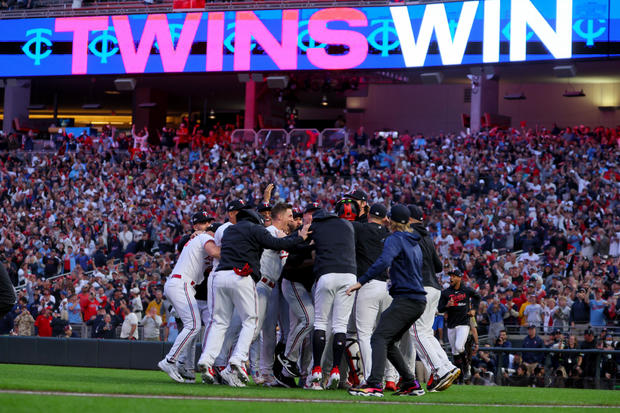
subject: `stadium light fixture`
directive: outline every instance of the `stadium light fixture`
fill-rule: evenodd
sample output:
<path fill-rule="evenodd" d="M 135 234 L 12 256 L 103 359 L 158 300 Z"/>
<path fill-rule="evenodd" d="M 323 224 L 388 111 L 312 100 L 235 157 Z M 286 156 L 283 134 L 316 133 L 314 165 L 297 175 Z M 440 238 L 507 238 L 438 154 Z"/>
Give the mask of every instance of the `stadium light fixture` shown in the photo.
<path fill-rule="evenodd" d="M 321 103 L 322 106 L 328 106 L 328 102 L 327 97 L 326 95 L 323 95 Z"/>
<path fill-rule="evenodd" d="M 577 90 L 570 91 L 566 90 L 563 95 L 565 97 L 571 98 L 574 97 L 585 97 L 586 95 L 583 90 L 575 91 Z"/>
<path fill-rule="evenodd" d="M 504 99 L 507 100 L 526 100 L 526 97 L 523 92 L 516 94 L 508 94 L 504 95 Z"/>
<path fill-rule="evenodd" d="M 214 109 L 212 108 L 211 107 L 209 114 L 209 119 L 211 119 L 212 120 L 216 118 Z"/>

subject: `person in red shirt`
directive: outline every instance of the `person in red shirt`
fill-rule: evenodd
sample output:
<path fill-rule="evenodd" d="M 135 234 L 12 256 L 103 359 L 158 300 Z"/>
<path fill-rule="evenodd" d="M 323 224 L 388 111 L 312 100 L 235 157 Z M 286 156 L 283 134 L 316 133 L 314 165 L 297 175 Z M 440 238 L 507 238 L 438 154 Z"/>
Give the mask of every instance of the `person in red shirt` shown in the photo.
<path fill-rule="evenodd" d="M 51 337 L 52 335 L 51 320 L 52 322 L 51 312 L 50 308 L 44 308 L 43 313 L 38 316 L 35 322 L 35 325 L 38 329 L 38 335 L 41 337 Z"/>
<path fill-rule="evenodd" d="M 82 291 L 78 295 L 79 304 L 81 309 L 82 315 L 83 320 L 88 320 L 84 318 L 90 295 L 89 291 L 90 287 L 91 286 L 87 285 L 83 287 L 82 286 Z"/>
<path fill-rule="evenodd" d="M 97 315 L 97 311 L 100 304 L 100 302 L 95 298 L 94 293 L 91 292 L 85 307 L 83 320 L 89 320 L 93 317 Z"/>

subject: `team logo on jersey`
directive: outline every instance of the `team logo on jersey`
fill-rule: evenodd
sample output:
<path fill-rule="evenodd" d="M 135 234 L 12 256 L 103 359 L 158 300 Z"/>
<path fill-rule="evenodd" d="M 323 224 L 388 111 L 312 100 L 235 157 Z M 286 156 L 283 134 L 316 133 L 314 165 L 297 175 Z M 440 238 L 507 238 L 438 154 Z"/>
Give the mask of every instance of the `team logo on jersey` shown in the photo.
<path fill-rule="evenodd" d="M 242 276 L 247 276 L 251 274 L 252 274 L 253 270 L 252 269 L 247 262 L 241 269 L 237 268 L 233 268 L 233 270 L 237 275 Z"/>

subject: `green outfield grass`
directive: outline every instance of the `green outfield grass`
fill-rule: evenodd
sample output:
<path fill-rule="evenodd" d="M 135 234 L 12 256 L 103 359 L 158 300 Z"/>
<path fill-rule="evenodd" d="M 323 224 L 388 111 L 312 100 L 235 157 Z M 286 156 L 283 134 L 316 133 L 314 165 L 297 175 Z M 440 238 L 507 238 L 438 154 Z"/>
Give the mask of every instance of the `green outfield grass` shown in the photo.
<path fill-rule="evenodd" d="M 0 364 L 0 390 L 16 390 L 143 395 L 171 395 L 195 397 L 211 397 L 246 398 L 347 400 L 353 403 L 361 400 L 376 402 L 372 404 L 293 403 L 282 401 L 231 401 L 211 400 L 93 397 L 6 393 L 0 394 L 0 412 L 31 412 L 39 410 L 46 413 L 60 411 L 116 412 L 123 411 L 157 413 L 202 410 L 216 410 L 220 413 L 235 411 L 259 413 L 271 413 L 325 410 L 332 412 L 351 411 L 385 413 L 404 409 L 424 412 L 456 411 L 460 413 L 498 411 L 500 407 L 494 406 L 483 407 L 478 406 L 495 404 L 510 405 L 500 409 L 512 412 L 525 411 L 533 412 L 534 408 L 520 405 L 542 405 L 607 406 L 620 408 L 620 392 L 592 390 L 465 386 L 453 386 L 445 392 L 427 394 L 421 397 L 397 397 L 389 395 L 382 399 L 352 397 L 342 390 L 317 392 L 298 389 L 262 388 L 252 385 L 245 388 L 232 388 L 225 386 L 211 386 L 200 384 L 180 384 L 173 382 L 163 372 L 129 370 Z M 584 408 L 546 408 L 542 411 L 582 411 Z M 382 402 L 433 403 L 438 405 L 395 405 Z M 451 403 L 468 404 L 473 406 L 450 406 Z"/>

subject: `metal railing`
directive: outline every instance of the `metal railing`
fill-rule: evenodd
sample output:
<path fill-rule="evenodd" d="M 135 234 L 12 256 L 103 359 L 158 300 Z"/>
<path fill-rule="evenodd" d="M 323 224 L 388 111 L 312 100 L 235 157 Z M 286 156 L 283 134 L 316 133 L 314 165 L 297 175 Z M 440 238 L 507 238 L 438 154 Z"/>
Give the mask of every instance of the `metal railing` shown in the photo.
<path fill-rule="evenodd" d="M 494 373 L 494 380 L 496 385 L 506 385 L 507 381 L 504 373 L 507 366 L 503 365 L 505 355 L 520 353 L 545 353 L 545 359 L 540 364 L 545 370 L 545 378 L 550 387 L 554 387 L 552 378 L 555 377 L 550 368 L 552 364 L 550 357 L 559 354 L 566 354 L 585 355 L 592 354 L 596 355 L 595 366 L 595 373 L 593 377 L 579 377 L 579 379 L 590 381 L 596 389 L 601 389 L 601 363 L 603 355 L 620 356 L 620 351 L 616 350 L 592 349 L 562 349 L 540 348 L 516 348 L 494 347 L 480 347 L 478 351 L 497 353 L 497 359 L 496 370 Z M 618 369 L 618 364 L 615 368 Z"/>

